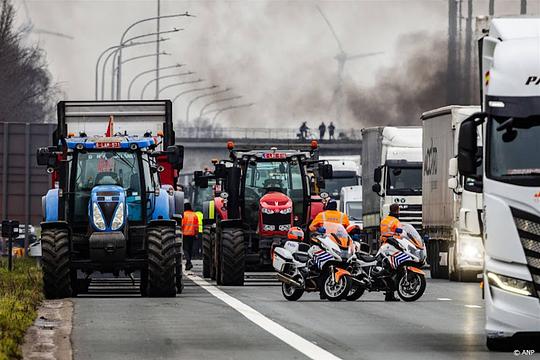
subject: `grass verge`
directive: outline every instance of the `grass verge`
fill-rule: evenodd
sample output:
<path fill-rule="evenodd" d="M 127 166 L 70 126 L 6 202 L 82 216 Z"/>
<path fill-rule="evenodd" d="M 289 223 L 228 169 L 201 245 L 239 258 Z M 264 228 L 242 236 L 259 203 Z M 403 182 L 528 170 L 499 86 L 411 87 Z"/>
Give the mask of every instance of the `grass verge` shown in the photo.
<path fill-rule="evenodd" d="M 32 325 L 37 313 L 37 309 L 43 297 L 42 292 L 42 280 L 41 271 L 37 266 L 35 260 L 31 259 L 14 259 L 14 270 L 11 272 L 7 271 L 7 258 L 0 258 L 0 360 L 9 359 L 19 359 L 22 357 L 20 345 L 22 344 L 27 328 Z"/>

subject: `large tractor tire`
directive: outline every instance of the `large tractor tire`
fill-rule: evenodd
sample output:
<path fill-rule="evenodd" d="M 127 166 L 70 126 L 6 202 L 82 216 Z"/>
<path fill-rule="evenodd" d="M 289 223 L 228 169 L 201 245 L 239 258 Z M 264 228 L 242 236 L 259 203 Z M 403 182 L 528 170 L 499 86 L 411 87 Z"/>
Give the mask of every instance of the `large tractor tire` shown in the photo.
<path fill-rule="evenodd" d="M 44 295 L 46 299 L 57 299 L 69 297 L 73 296 L 72 277 L 70 266 L 70 257 L 69 234 L 67 229 L 44 229 L 41 236 L 42 254 L 43 283 Z"/>
<path fill-rule="evenodd" d="M 221 246 L 221 259 L 220 264 L 221 272 L 220 277 L 221 279 L 220 284 L 227 286 L 241 286 L 244 284 L 245 264 L 246 249 L 245 248 L 244 233 L 242 229 L 236 228 L 226 228 L 222 230 Z"/>
<path fill-rule="evenodd" d="M 202 246 L 203 268 L 203 278 L 210 278 L 213 265 L 213 253 L 210 228 L 205 226 L 203 230 L 202 237 Z"/>
<path fill-rule="evenodd" d="M 183 245 L 182 238 L 182 234 L 181 227 L 177 225 L 175 231 L 175 237 L 176 235 L 175 242 L 175 281 L 177 294 L 181 294 L 184 288 L 183 279 L 183 274 L 182 253 L 183 255 L 182 249 Z"/>
<path fill-rule="evenodd" d="M 175 269 L 175 228 L 167 226 L 157 226 L 148 228 L 147 233 L 148 252 L 147 295 L 151 297 L 174 297 L 176 294 Z"/>

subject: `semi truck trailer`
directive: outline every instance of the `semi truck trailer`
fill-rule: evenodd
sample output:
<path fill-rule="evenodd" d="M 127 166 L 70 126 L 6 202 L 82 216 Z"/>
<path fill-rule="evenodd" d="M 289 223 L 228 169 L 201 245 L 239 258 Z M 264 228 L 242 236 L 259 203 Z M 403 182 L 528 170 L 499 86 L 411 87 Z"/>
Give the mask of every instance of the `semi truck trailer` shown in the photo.
<path fill-rule="evenodd" d="M 415 126 L 408 127 L 379 127 L 363 128 L 362 133 L 362 153 L 363 205 L 363 225 L 367 243 L 372 251 L 378 247 L 379 232 L 381 219 L 388 214 L 390 205 L 396 203 L 400 205 L 400 220 L 411 224 L 420 231 L 422 223 L 422 128 Z"/>
<path fill-rule="evenodd" d="M 423 157 L 422 204 L 423 208 L 422 221 L 423 230 L 429 237 L 427 249 L 432 278 L 449 278 L 454 281 L 475 280 L 483 269 L 483 248 L 481 235 L 482 223 L 482 195 L 478 191 L 475 179 L 457 173 L 458 134 L 461 122 L 472 114 L 480 111 L 480 106 L 448 106 L 423 113 Z"/>
<path fill-rule="evenodd" d="M 486 321 L 487 348 L 494 350 L 538 349 L 540 342 L 540 158 L 540 61 L 540 19 L 529 17 L 504 17 L 492 19 L 486 34 L 479 42 L 482 112 L 475 113 L 462 122 L 459 131 L 458 166 L 459 172 L 476 180 L 478 191 L 483 194 L 484 218 L 484 289 Z M 484 147 L 478 147 L 478 136 L 483 133 Z"/>

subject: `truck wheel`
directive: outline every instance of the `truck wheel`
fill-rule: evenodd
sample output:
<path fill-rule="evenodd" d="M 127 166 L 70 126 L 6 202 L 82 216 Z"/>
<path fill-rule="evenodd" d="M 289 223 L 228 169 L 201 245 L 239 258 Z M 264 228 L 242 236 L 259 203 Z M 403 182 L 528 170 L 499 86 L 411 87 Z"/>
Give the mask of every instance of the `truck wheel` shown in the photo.
<path fill-rule="evenodd" d="M 441 256 L 441 252 L 445 252 L 444 250 L 448 251 L 448 249 L 445 249 L 445 244 L 438 240 L 432 240 L 429 242 L 430 246 L 430 256 L 429 254 L 430 262 L 430 268 L 431 278 L 436 279 L 448 279 L 448 265 L 444 266 L 440 264 Z"/>
<path fill-rule="evenodd" d="M 70 264 L 70 258 L 69 235 L 68 231 L 64 229 L 46 229 L 42 231 L 41 243 L 42 247 L 42 255 L 43 283 L 44 295 L 46 299 L 57 299 L 69 297 L 73 296 L 72 279 Z"/>
<path fill-rule="evenodd" d="M 228 286 L 241 286 L 244 284 L 245 262 L 245 249 L 244 234 L 242 229 L 234 228 L 227 228 L 222 230 L 221 249 L 221 259 L 220 263 L 221 273 L 221 284 Z"/>
<path fill-rule="evenodd" d="M 176 294 L 175 271 L 175 228 L 166 226 L 149 227 L 147 231 L 148 255 L 148 279 L 147 294 L 151 297 L 174 297 Z"/>
<path fill-rule="evenodd" d="M 209 227 L 204 227 L 202 237 L 202 246 L 203 268 L 203 278 L 211 278 L 211 271 L 213 266 L 212 262 L 213 256 L 212 257 L 211 236 Z"/>

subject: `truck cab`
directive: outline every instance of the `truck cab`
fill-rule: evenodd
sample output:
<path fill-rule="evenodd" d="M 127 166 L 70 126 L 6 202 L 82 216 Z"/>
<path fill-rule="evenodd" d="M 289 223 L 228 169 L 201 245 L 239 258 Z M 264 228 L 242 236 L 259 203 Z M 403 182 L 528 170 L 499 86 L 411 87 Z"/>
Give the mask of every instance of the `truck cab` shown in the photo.
<path fill-rule="evenodd" d="M 484 219 L 483 241 L 485 246 L 484 267 L 484 286 L 487 346 L 493 350 L 529 349 L 518 344 L 524 341 L 537 347 L 540 340 L 540 227 L 540 144 L 540 75 L 537 71 L 540 67 L 540 19 L 529 17 L 492 18 L 488 33 L 479 41 L 480 51 L 482 102 L 482 112 L 475 113 L 462 122 L 459 133 L 458 172 L 476 180 L 477 191 L 483 193 Z M 479 133 L 483 133 L 483 148 L 478 147 Z"/>
<path fill-rule="evenodd" d="M 347 186 L 342 188 L 340 193 L 339 210 L 347 214 L 351 224 L 359 225 L 361 228 L 363 224 L 362 219 L 362 186 Z"/>

